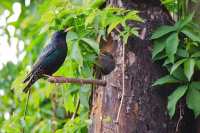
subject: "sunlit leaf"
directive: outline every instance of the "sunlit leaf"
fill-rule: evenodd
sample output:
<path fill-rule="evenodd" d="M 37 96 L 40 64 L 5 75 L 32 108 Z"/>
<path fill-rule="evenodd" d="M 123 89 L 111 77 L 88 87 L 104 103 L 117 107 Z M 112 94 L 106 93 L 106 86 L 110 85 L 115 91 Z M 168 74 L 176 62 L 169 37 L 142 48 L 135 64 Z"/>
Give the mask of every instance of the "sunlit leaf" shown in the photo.
<path fill-rule="evenodd" d="M 95 40 L 87 38 L 82 38 L 81 40 L 88 44 L 98 55 L 99 53 L 99 45 Z"/>
<path fill-rule="evenodd" d="M 71 58 L 76 61 L 79 65 L 81 67 L 83 64 L 83 56 L 82 56 L 80 48 L 78 42 L 76 42 L 72 45 Z"/>
<path fill-rule="evenodd" d="M 78 38 L 78 37 L 77 33 L 71 31 L 70 30 L 67 34 L 66 40 L 69 41 L 77 40 Z"/>

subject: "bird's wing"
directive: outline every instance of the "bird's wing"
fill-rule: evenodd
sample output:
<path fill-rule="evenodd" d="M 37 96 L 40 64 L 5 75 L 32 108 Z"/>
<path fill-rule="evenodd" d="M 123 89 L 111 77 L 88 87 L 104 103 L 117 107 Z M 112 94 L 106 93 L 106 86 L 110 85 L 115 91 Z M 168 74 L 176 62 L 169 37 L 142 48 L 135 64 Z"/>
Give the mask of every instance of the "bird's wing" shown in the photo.
<path fill-rule="evenodd" d="M 49 56 L 56 50 L 55 46 L 49 44 L 49 45 L 46 46 L 42 51 L 38 59 L 34 65 L 33 64 L 32 71 L 36 71 L 34 70 L 37 69 L 45 59 Z"/>
<path fill-rule="evenodd" d="M 46 46 L 42 51 L 40 55 L 36 61 L 36 62 L 33 66 L 31 72 L 28 74 L 23 82 L 25 83 L 26 82 L 30 79 L 31 76 L 37 69 L 38 68 L 40 67 L 42 63 L 45 59 L 46 58 L 53 53 L 56 49 L 55 47 L 50 44 Z"/>

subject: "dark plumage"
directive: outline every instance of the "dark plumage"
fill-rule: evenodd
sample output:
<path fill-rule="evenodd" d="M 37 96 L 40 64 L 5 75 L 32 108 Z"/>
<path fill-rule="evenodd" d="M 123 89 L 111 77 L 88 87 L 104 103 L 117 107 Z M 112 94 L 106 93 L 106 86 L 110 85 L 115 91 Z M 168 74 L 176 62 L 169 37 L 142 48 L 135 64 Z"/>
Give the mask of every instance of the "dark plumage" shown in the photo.
<path fill-rule="evenodd" d="M 67 33 L 62 30 L 54 33 L 50 42 L 43 50 L 36 62 L 33 66 L 31 72 L 28 74 L 23 82 L 24 83 L 28 82 L 26 87 L 23 90 L 23 92 L 27 93 L 28 92 L 30 87 L 39 79 L 43 77 L 45 76 L 43 75 L 48 75 L 50 76 L 58 70 L 63 63 L 67 55 L 67 51 L 66 36 Z"/>
<path fill-rule="evenodd" d="M 98 62 L 98 67 L 99 67 L 102 74 L 105 75 L 110 74 L 115 68 L 115 61 L 112 55 L 113 54 L 111 54 L 107 52 L 102 52 L 99 57 Z"/>

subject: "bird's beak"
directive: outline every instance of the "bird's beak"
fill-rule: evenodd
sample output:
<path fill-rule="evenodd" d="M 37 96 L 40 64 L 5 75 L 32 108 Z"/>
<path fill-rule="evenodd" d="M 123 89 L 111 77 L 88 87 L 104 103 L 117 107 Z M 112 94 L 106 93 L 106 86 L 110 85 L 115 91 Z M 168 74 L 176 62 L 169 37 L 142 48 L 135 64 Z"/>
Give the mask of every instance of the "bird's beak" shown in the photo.
<path fill-rule="evenodd" d="M 68 27 L 70 28 L 66 28 L 64 31 L 64 32 L 68 32 L 69 31 L 74 28 L 72 27 Z"/>

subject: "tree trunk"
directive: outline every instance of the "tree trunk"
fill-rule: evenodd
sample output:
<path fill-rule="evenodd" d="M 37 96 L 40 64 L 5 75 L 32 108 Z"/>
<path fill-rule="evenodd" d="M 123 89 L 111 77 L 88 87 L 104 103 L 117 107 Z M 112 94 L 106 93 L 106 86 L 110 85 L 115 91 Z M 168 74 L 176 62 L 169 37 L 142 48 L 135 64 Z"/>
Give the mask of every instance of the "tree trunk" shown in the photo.
<path fill-rule="evenodd" d="M 101 78 L 105 79 L 107 82 L 107 87 L 98 87 L 94 90 L 93 95 L 92 107 L 91 111 L 90 116 L 92 120 L 92 124 L 90 127 L 90 133 L 174 133 L 176 129 L 177 124 L 177 120 L 170 120 L 166 110 L 167 96 L 169 94 L 169 90 L 165 88 L 157 88 L 155 91 L 155 88 L 151 86 L 154 81 L 161 76 L 166 72 L 162 69 L 161 70 L 161 65 L 152 62 L 151 55 L 151 50 L 152 42 L 150 41 L 150 37 L 153 30 L 157 27 L 164 24 L 171 24 L 173 23 L 169 14 L 165 8 L 161 4 L 159 0 L 124 0 L 123 2 L 119 0 L 111 0 L 107 3 L 112 5 L 127 8 L 125 9 L 138 10 L 141 16 L 145 22 L 140 24 L 132 22 L 128 22 L 130 26 L 136 26 L 140 28 L 140 38 L 134 37 L 129 38 L 127 46 L 122 44 L 115 34 L 112 35 L 113 39 L 113 43 L 116 47 L 115 51 L 112 52 L 115 58 L 116 62 L 116 67 L 114 71 L 110 74 Z M 124 45 L 125 47 L 125 54 L 123 59 L 123 53 Z M 123 99 L 121 109 L 120 113 L 120 104 L 122 99 Z M 116 121 L 119 113 L 119 117 L 118 121 Z M 124 87 L 124 96 L 122 96 Z"/>

